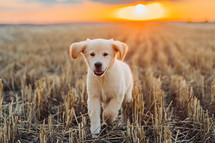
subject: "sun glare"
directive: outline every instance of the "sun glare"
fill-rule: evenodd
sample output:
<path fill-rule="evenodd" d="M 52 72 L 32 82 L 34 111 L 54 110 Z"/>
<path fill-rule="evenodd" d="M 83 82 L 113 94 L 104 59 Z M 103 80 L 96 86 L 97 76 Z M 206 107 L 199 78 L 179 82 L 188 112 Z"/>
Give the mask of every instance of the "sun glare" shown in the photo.
<path fill-rule="evenodd" d="M 156 19 L 164 17 L 164 10 L 161 5 L 162 4 L 156 3 L 152 3 L 150 4 L 145 5 L 141 4 L 137 4 L 136 6 L 129 6 L 121 8 L 117 11 L 117 17 L 122 19 L 133 20 L 140 20 L 138 21 L 145 20 L 149 20 Z"/>
<path fill-rule="evenodd" d="M 146 8 L 143 4 L 140 4 L 136 5 L 135 9 L 135 13 L 138 14 L 140 14 L 141 15 L 146 13 Z"/>

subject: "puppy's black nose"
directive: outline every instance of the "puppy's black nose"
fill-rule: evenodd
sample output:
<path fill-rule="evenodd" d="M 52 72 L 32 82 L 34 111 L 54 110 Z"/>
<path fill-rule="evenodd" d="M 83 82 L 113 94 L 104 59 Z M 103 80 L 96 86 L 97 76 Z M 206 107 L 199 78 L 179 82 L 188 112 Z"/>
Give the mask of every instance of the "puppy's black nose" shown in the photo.
<path fill-rule="evenodd" d="M 96 68 L 101 68 L 102 64 L 101 62 L 96 62 L 95 65 Z"/>

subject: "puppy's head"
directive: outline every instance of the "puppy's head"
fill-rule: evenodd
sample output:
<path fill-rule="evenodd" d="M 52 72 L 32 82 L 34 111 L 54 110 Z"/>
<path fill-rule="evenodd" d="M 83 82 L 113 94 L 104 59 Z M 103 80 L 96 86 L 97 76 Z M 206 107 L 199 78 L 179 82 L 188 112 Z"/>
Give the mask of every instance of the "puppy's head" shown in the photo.
<path fill-rule="evenodd" d="M 104 75 L 107 70 L 112 66 L 116 58 L 117 53 L 119 53 L 119 59 L 122 60 L 123 60 L 127 51 L 127 45 L 124 43 L 118 41 L 101 39 L 89 40 L 88 38 L 88 40 L 80 42 L 74 43 L 70 46 L 70 55 L 72 59 L 76 59 L 81 54 L 83 54 L 87 64 L 94 73 L 96 76 L 100 76 Z"/>

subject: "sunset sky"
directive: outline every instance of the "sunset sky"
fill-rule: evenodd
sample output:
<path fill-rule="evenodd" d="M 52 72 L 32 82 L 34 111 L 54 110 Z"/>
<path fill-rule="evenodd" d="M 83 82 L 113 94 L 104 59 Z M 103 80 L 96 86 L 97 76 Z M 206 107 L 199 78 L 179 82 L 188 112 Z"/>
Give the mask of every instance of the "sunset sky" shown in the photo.
<path fill-rule="evenodd" d="M 215 0 L 164 0 L 166 1 L 158 0 L 160 1 L 152 0 L 0 0 L 0 24 L 16 24 L 21 23 L 44 24 L 54 23 L 85 22 L 113 22 L 131 20 L 145 20 L 168 21 L 204 21 L 206 20 L 211 21 L 215 21 Z"/>

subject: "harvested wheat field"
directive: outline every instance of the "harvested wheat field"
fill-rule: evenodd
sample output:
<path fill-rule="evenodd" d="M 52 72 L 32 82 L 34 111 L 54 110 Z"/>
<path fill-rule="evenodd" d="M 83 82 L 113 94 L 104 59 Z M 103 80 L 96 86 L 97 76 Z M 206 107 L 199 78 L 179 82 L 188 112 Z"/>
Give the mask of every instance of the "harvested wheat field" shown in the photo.
<path fill-rule="evenodd" d="M 151 142 L 158 143 L 162 142 L 171 143 L 204 142 L 211 143 L 215 142 L 215 119 L 214 115 L 215 111 L 215 24 L 205 23 L 161 23 L 125 24 L 127 23 L 113 24 L 80 24 L 31 26 L 0 26 L 0 33 L 0 142 L 4 143 L 23 142 L 21 143 L 36 142 L 47 143 L 64 142 L 135 142 Z M 87 39 L 101 38 L 119 40 L 128 44 L 129 48 L 128 54 L 126 55 L 125 62 L 129 64 L 132 70 L 134 79 L 133 100 L 128 108 L 129 119 L 126 126 L 122 127 L 118 127 L 120 112 L 118 117 L 113 126 L 102 126 L 101 132 L 97 138 L 92 138 L 90 132 L 90 123 L 87 111 L 86 74 L 87 68 L 83 59 L 71 60 L 69 54 L 69 47 L 71 43 Z"/>

